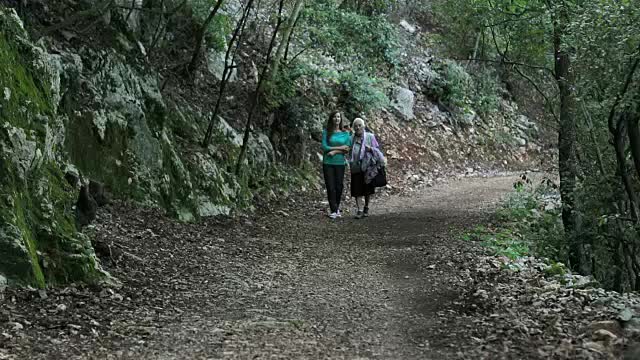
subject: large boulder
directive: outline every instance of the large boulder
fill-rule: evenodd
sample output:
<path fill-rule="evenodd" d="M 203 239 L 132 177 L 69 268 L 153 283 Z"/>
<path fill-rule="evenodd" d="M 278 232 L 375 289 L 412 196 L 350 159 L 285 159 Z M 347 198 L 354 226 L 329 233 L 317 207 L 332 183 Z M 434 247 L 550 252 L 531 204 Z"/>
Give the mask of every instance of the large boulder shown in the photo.
<path fill-rule="evenodd" d="M 415 97 L 414 93 L 410 90 L 406 88 L 402 87 L 398 87 L 394 90 L 393 99 L 391 105 L 402 118 L 406 120 L 413 120 L 415 117 L 413 109 L 415 102 Z"/>
<path fill-rule="evenodd" d="M 198 146 L 210 117 L 183 104 L 167 103 L 161 94 L 156 78 L 143 69 L 130 65 L 123 56 L 113 51 L 96 52 L 86 49 L 78 63 L 77 55 L 62 52 L 58 60 L 63 73 L 61 82 L 64 94 L 60 108 L 68 117 L 66 132 L 66 147 L 72 161 L 83 174 L 102 183 L 115 196 L 165 208 L 169 214 L 185 221 L 190 221 L 202 216 L 227 214 L 235 207 L 246 205 L 250 195 L 235 178 L 233 162 L 242 144 L 242 135 L 220 117 L 214 122 L 215 140 L 209 149 L 203 149 Z M 274 155 L 271 145 L 264 135 L 251 135 L 246 164 L 254 169 L 267 168 Z"/>
<path fill-rule="evenodd" d="M 42 49 L 31 44 L 20 20 L 14 10 L 0 6 L 0 87 L 4 96 L 0 99 L 0 182 L 0 266 L 0 278 L 5 278 L 11 283 L 20 283 L 42 287 L 46 284 L 80 280 L 93 281 L 103 277 L 89 239 L 76 231 L 73 210 L 77 195 L 76 189 L 68 184 L 61 169 L 66 157 L 59 150 L 63 148 L 64 126 L 57 113 L 57 103 L 60 98 L 59 86 L 60 82 L 55 61 Z"/>
<path fill-rule="evenodd" d="M 209 49 L 207 52 L 207 69 L 211 75 L 213 75 L 219 82 L 223 79 L 225 64 L 226 51 L 219 51 L 216 49 Z M 236 67 L 232 67 L 227 75 L 229 82 L 234 82 L 237 77 L 237 71 Z"/>

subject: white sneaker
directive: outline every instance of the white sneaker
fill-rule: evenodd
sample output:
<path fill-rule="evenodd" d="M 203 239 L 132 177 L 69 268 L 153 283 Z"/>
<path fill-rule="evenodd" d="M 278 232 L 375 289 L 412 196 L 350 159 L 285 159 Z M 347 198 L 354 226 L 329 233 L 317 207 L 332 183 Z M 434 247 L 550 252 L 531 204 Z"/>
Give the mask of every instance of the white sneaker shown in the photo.
<path fill-rule="evenodd" d="M 329 218 L 334 219 L 336 219 L 338 216 L 337 212 L 334 212 L 330 214 L 329 217 Z"/>
<path fill-rule="evenodd" d="M 336 214 L 336 218 L 340 218 L 342 217 L 341 212 L 340 210 L 337 210 L 335 214 Z"/>

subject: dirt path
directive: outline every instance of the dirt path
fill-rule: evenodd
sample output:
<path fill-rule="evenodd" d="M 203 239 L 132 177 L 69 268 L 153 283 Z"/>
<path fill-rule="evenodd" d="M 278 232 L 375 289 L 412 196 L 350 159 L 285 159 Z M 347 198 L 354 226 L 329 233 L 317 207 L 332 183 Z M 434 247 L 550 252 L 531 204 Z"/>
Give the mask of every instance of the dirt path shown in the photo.
<path fill-rule="evenodd" d="M 100 252 L 109 253 L 104 266 L 123 283 L 121 288 L 111 290 L 80 287 L 49 291 L 45 299 L 35 291 L 12 290 L 5 295 L 5 306 L 0 314 L 0 358 L 48 358 L 205 359 L 213 358 L 242 359 L 260 358 L 437 359 L 457 358 L 470 339 L 464 336 L 465 327 L 450 328 L 451 320 L 465 305 L 457 302 L 460 293 L 473 282 L 466 269 L 479 249 L 457 239 L 461 230 L 486 220 L 498 200 L 511 189 L 515 177 L 500 177 L 485 179 L 468 179 L 428 189 L 418 198 L 388 198 L 373 207 L 372 216 L 361 220 L 346 217 L 334 222 L 322 216 L 320 202 L 313 207 L 294 206 L 271 216 L 212 221 L 197 225 L 176 223 L 151 211 L 115 207 L 104 213 L 96 230 L 100 241 L 112 246 Z"/>

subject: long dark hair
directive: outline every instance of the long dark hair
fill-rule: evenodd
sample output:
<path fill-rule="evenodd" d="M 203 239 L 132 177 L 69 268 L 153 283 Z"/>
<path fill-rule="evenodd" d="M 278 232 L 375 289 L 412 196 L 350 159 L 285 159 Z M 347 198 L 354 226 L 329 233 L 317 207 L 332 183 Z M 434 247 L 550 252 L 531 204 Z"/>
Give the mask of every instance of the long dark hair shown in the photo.
<path fill-rule="evenodd" d="M 339 110 L 335 110 L 330 113 L 326 126 L 327 138 L 328 142 L 334 132 L 333 119 L 336 114 L 340 114 L 342 115 Z M 344 118 L 345 117 L 341 116 L 340 125 L 339 123 L 338 129 L 342 130 L 344 127 Z"/>

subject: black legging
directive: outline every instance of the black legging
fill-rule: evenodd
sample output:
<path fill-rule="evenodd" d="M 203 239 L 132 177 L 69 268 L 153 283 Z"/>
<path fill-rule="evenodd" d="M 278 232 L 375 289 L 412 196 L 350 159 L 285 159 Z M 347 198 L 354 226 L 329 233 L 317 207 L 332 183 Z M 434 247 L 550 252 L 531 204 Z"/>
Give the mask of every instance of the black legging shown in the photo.
<path fill-rule="evenodd" d="M 325 184 L 327 190 L 327 194 L 331 212 L 333 213 L 337 211 L 339 208 L 343 190 L 343 185 L 345 169 L 345 165 L 333 165 L 323 164 L 323 169 Z"/>

